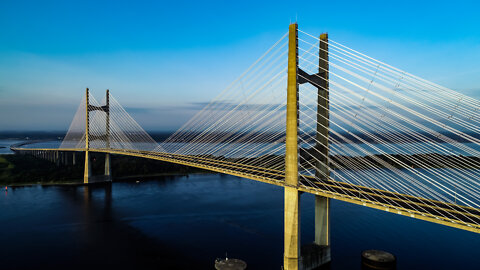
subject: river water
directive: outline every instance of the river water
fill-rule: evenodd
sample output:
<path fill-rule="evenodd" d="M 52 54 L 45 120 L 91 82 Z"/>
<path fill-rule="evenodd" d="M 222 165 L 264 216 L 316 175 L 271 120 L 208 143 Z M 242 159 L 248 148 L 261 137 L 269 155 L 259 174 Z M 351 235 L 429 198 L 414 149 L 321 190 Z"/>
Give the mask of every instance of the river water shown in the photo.
<path fill-rule="evenodd" d="M 2 189 L 0 196 L 0 269 L 127 269 L 213 269 L 214 258 L 228 256 L 246 260 L 249 269 L 280 269 L 283 258 L 283 188 L 236 177 L 217 174 L 202 174 L 176 177 L 161 177 L 146 181 L 115 182 L 111 185 L 81 186 L 34 186 L 10 188 L 6 192 Z M 331 206 L 332 269 L 360 269 L 360 252 L 366 249 L 382 249 L 394 253 L 398 259 L 398 269 L 480 269 L 480 258 L 478 250 L 480 243 L 480 235 L 377 210 L 333 200 Z M 314 196 L 304 193 L 301 197 L 301 236 L 303 245 L 313 241 L 314 227 Z M 10 153 L 8 146 L 19 141 L 0 140 L 0 153 Z M 58 142 L 45 142 L 34 146 L 39 147 L 58 147 Z"/>
<path fill-rule="evenodd" d="M 0 269 L 148 269 L 213 269 L 214 258 L 227 256 L 243 259 L 249 264 L 248 269 L 279 269 L 282 264 L 283 240 L 283 188 L 236 177 L 217 174 L 200 174 L 187 176 L 159 178 L 155 180 L 126 182 L 115 182 L 110 185 L 84 186 L 35 186 L 10 188 L 0 194 Z M 478 269 L 480 265 L 479 247 L 480 235 L 443 226 L 338 201 L 332 201 L 331 210 L 332 269 L 360 269 L 360 252 L 366 249 L 382 249 L 394 253 L 398 259 L 398 269 Z M 313 241 L 314 223 L 314 197 L 304 193 L 301 197 L 301 213 L 302 243 Z"/>

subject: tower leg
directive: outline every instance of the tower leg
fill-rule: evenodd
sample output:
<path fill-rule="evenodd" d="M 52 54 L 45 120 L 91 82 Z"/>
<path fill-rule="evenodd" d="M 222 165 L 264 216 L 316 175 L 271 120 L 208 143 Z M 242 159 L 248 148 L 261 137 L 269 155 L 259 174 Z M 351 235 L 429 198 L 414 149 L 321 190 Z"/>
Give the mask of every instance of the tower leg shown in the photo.
<path fill-rule="evenodd" d="M 84 184 L 88 184 L 91 174 L 91 166 L 89 160 L 89 151 L 85 151 L 85 160 L 84 177 Z"/>
<path fill-rule="evenodd" d="M 315 178 L 323 182 L 330 181 L 329 156 L 329 85 L 328 81 L 329 75 L 328 48 L 328 34 L 325 33 L 320 35 L 319 52 L 319 73 L 315 75 L 319 80 L 310 83 L 318 88 L 317 103 L 317 128 L 315 150 Z M 315 269 L 331 261 L 330 250 L 330 199 L 320 196 L 315 196 L 315 242 L 301 247 L 301 262 L 300 267 L 304 270 Z"/>
<path fill-rule="evenodd" d="M 296 270 L 299 268 L 300 222 L 299 202 L 300 202 L 298 187 L 298 85 L 297 81 L 298 55 L 297 24 L 291 24 L 289 28 L 288 74 L 287 85 L 287 97 L 286 128 L 285 172 L 284 203 L 284 269 L 289 270 Z"/>
<path fill-rule="evenodd" d="M 111 166 L 110 155 L 111 154 L 107 153 L 105 155 L 105 177 L 107 181 L 111 181 Z"/>

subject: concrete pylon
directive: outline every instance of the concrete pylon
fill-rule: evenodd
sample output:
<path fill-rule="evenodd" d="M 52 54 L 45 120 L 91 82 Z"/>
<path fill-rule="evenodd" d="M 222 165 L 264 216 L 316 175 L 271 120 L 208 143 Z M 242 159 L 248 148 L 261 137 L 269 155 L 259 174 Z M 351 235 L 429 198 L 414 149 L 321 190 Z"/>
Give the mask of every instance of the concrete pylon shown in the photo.
<path fill-rule="evenodd" d="M 314 75 L 318 78 L 313 84 L 318 89 L 317 102 L 317 123 L 316 144 L 315 146 L 317 155 L 315 165 L 316 169 L 315 174 L 317 180 L 324 181 L 330 181 L 329 176 L 329 147 L 328 143 L 329 129 L 329 85 L 328 38 L 328 34 L 325 33 L 320 35 L 319 42 L 319 60 L 318 73 Z M 302 260 L 301 269 L 306 270 L 315 269 L 331 261 L 330 236 L 330 199 L 326 197 L 315 195 L 315 238 L 313 243 L 302 247 Z"/>
<path fill-rule="evenodd" d="M 88 184 L 91 176 L 91 166 L 89 160 L 89 90 L 90 89 L 86 88 L 86 121 L 85 142 L 85 157 L 84 178 L 84 184 Z"/>
<path fill-rule="evenodd" d="M 320 144 L 317 149 L 322 153 L 320 160 L 324 162 L 317 162 L 316 178 L 326 181 L 330 181 L 329 176 L 329 144 L 328 140 L 329 132 L 329 76 L 328 33 L 322 33 L 319 39 L 319 76 L 321 77 L 318 88 L 317 115 L 317 140 Z M 321 255 L 317 264 L 325 264 L 331 260 L 330 255 L 330 199 L 317 195 L 315 198 L 315 243 L 321 247 Z"/>
<path fill-rule="evenodd" d="M 289 26 L 289 47 L 288 58 L 287 91 L 286 140 L 285 172 L 284 203 L 284 269 L 289 270 L 295 270 L 299 269 L 300 217 L 299 207 L 300 199 L 298 188 L 298 88 L 297 77 L 298 55 L 298 39 L 297 37 L 298 27 L 296 23 Z"/>

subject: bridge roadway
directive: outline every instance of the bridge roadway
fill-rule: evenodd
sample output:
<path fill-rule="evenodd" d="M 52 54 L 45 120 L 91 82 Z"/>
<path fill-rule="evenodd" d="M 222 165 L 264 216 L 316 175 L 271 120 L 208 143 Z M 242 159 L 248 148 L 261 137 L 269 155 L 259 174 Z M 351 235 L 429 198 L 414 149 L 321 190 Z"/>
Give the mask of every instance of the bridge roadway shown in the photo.
<path fill-rule="evenodd" d="M 480 233 L 480 209 L 413 196 L 335 181 L 331 179 L 327 181 L 318 181 L 313 177 L 300 174 L 298 190 L 304 192 L 327 197 L 385 211 L 445 225 L 470 231 Z M 243 164 L 239 164 L 224 160 L 217 160 L 202 156 L 193 156 L 156 152 L 121 149 L 96 149 L 89 149 L 90 152 L 98 152 L 146 158 L 190 166 L 207 170 L 236 176 L 279 186 L 286 186 L 283 171 Z M 86 149 L 50 149 L 20 148 L 11 148 L 16 152 L 47 151 L 71 151 L 82 152 Z"/>

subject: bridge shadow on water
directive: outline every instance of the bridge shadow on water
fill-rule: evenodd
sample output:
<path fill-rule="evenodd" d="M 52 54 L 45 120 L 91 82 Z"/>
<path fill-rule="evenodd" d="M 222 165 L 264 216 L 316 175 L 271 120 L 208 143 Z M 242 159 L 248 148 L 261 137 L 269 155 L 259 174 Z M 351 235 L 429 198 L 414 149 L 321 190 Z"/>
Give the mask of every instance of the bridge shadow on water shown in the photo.
<path fill-rule="evenodd" d="M 65 190 L 66 197 L 69 197 L 77 203 L 84 219 L 80 229 L 83 236 L 82 245 L 80 255 L 76 259 L 65 262 L 65 267 L 77 267 L 82 269 L 96 267 L 105 269 L 113 266 L 117 269 L 183 269 L 190 268 L 192 265 L 179 258 L 176 252 L 172 252 L 171 248 L 165 246 L 146 235 L 139 230 L 131 226 L 116 215 L 116 211 L 122 211 L 112 207 L 112 183 L 100 183 L 95 185 L 83 186 L 76 190 Z M 101 197 L 101 193 L 104 193 L 104 198 Z"/>
<path fill-rule="evenodd" d="M 113 206 L 112 183 L 97 183 L 89 186 L 53 186 L 33 187 L 48 193 L 54 192 L 60 198 L 61 206 L 57 205 L 52 209 L 31 214 L 38 216 L 32 219 L 49 220 L 40 224 L 23 224 L 28 231 L 13 234 L 9 234 L 8 228 L 3 227 L 3 233 L 10 235 L 3 242 L 0 269 L 158 269 L 193 269 L 198 265 L 193 258 L 186 259 L 178 255 L 184 253 L 175 250 L 150 237 L 134 227 L 129 225 L 127 220 L 122 220 L 121 209 L 117 209 Z M 5 196 L 12 196 L 23 189 L 31 189 L 32 187 L 13 187 Z M 176 179 L 167 176 L 165 180 L 156 180 L 161 185 L 167 185 Z M 60 213 L 55 211 L 63 208 Z M 64 223 L 67 219 L 71 222 Z"/>

